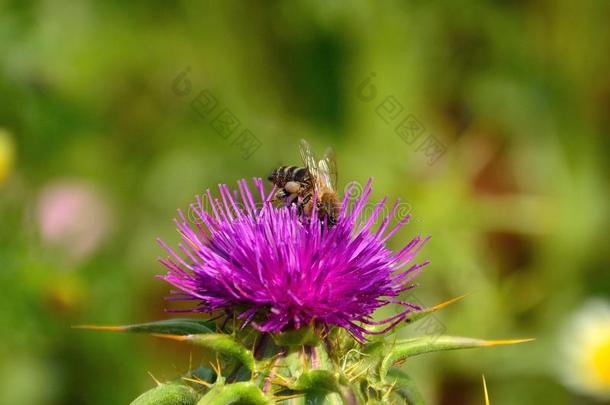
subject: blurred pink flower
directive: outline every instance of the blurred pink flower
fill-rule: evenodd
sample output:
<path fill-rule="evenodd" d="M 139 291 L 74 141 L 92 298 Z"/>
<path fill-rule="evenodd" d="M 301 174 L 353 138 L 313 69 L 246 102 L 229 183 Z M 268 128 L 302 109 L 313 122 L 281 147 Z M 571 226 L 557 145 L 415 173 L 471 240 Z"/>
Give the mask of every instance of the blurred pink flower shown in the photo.
<path fill-rule="evenodd" d="M 79 181 L 61 181 L 51 183 L 44 187 L 41 192 L 37 204 L 37 216 L 41 236 L 44 242 L 55 247 L 59 247 L 72 260 L 79 261 L 91 255 L 107 237 L 111 227 L 111 211 L 107 201 L 99 190 L 92 184 Z"/>

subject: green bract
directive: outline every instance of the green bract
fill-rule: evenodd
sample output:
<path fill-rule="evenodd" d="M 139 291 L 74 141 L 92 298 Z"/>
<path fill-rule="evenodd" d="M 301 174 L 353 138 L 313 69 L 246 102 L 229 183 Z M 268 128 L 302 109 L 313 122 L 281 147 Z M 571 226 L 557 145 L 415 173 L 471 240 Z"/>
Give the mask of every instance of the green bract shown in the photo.
<path fill-rule="evenodd" d="M 423 399 L 411 378 L 397 367 L 410 357 L 430 352 L 520 343 L 527 340 L 486 340 L 440 335 L 428 335 L 399 340 L 386 336 L 364 343 L 359 343 L 343 329 L 336 328 L 324 333 L 311 325 L 296 331 L 273 335 L 240 329 L 239 325 L 228 325 L 222 330 L 212 322 L 192 319 L 176 319 L 129 326 L 96 327 L 86 326 L 83 328 L 148 333 L 201 347 L 214 361 L 201 365 L 173 381 L 161 384 L 135 399 L 131 405 L 184 405 L 197 404 L 216 405 L 241 404 L 259 405 L 280 403 L 291 404 L 424 404 Z M 414 324 L 452 301 L 414 312 L 401 326 Z"/>

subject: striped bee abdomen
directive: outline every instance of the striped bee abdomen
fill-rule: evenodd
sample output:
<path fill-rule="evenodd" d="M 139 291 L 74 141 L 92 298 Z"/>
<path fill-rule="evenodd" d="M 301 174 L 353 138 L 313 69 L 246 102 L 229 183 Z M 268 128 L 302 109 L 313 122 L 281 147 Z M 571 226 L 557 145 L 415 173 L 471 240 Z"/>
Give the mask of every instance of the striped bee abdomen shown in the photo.
<path fill-rule="evenodd" d="M 288 182 L 292 181 L 302 183 L 307 183 L 310 177 L 309 172 L 306 168 L 302 167 L 294 166 L 282 166 L 282 167 L 275 169 L 268 178 L 272 183 L 279 187 L 283 187 Z"/>

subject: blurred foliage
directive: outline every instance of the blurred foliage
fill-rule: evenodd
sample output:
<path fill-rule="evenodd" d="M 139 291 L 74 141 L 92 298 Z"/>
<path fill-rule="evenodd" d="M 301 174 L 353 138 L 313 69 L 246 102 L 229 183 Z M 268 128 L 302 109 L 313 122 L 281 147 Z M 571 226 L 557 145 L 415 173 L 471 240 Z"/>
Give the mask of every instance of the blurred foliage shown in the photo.
<path fill-rule="evenodd" d="M 0 350 L 0 404 L 124 404 L 154 385 L 146 370 L 163 381 L 189 368 L 189 353 L 169 342 L 70 329 L 78 323 L 131 323 L 162 318 L 168 286 L 153 277 L 164 270 L 154 260 L 163 253 L 154 242 L 156 235 L 177 240 L 171 218 L 205 188 L 244 177 L 263 176 L 279 164 L 298 163 L 297 139 L 307 137 L 319 150 L 331 144 L 338 153 L 341 189 L 350 181 L 374 177 L 376 196 L 400 197 L 410 205 L 416 220 L 392 242 L 397 246 L 419 231 L 434 236 L 422 254 L 432 260 L 415 295 L 428 305 L 468 292 L 469 298 L 438 316 L 438 322 L 452 334 L 490 338 L 535 336 L 536 343 L 469 354 L 427 355 L 405 365 L 431 404 L 482 403 L 481 374 L 485 374 L 493 404 L 593 403 L 564 389 L 557 378 L 555 359 L 557 332 L 566 314 L 590 296 L 610 296 L 608 241 L 608 159 L 610 123 L 610 1 L 574 1 L 342 2 L 335 1 L 205 2 L 0 1 L 0 187 L 0 282 L 3 287 L 0 324 L 5 332 Z M 36 207 L 41 188 L 50 183 L 65 180 L 87 181 L 107 197 L 114 216 L 112 234 L 85 260 L 74 261 L 40 237 Z M 248 160 L 234 144 L 217 133 L 211 123 L 222 108 L 228 108 L 262 143 Z M 409 113 L 425 128 L 421 139 L 433 134 L 448 150 L 431 166 L 424 153 L 401 139 L 393 129 Z M 203 119 L 191 106 L 192 95 L 206 88 L 219 101 L 215 113 Z M 404 108 L 399 118 L 386 124 L 377 107 L 390 95 Z M 172 80 L 189 66 L 193 94 L 181 97 L 172 88 Z M 368 77 L 377 92 L 370 102 L 359 97 L 358 87 Z"/>

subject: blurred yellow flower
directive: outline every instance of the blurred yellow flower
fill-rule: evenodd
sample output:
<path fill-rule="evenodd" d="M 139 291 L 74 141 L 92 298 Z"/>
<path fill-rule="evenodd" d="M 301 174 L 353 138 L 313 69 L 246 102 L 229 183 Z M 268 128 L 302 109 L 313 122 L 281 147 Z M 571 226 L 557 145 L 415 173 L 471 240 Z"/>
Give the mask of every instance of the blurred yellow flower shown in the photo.
<path fill-rule="evenodd" d="M 597 299 L 589 302 L 576 312 L 566 327 L 562 337 L 561 345 L 562 357 L 561 371 L 565 384 L 577 391 L 601 399 L 610 399 L 610 303 Z"/>
<path fill-rule="evenodd" d="M 0 128 L 0 185 L 4 183 L 9 174 L 13 164 L 14 156 L 14 145 L 9 132 L 2 128 Z"/>

